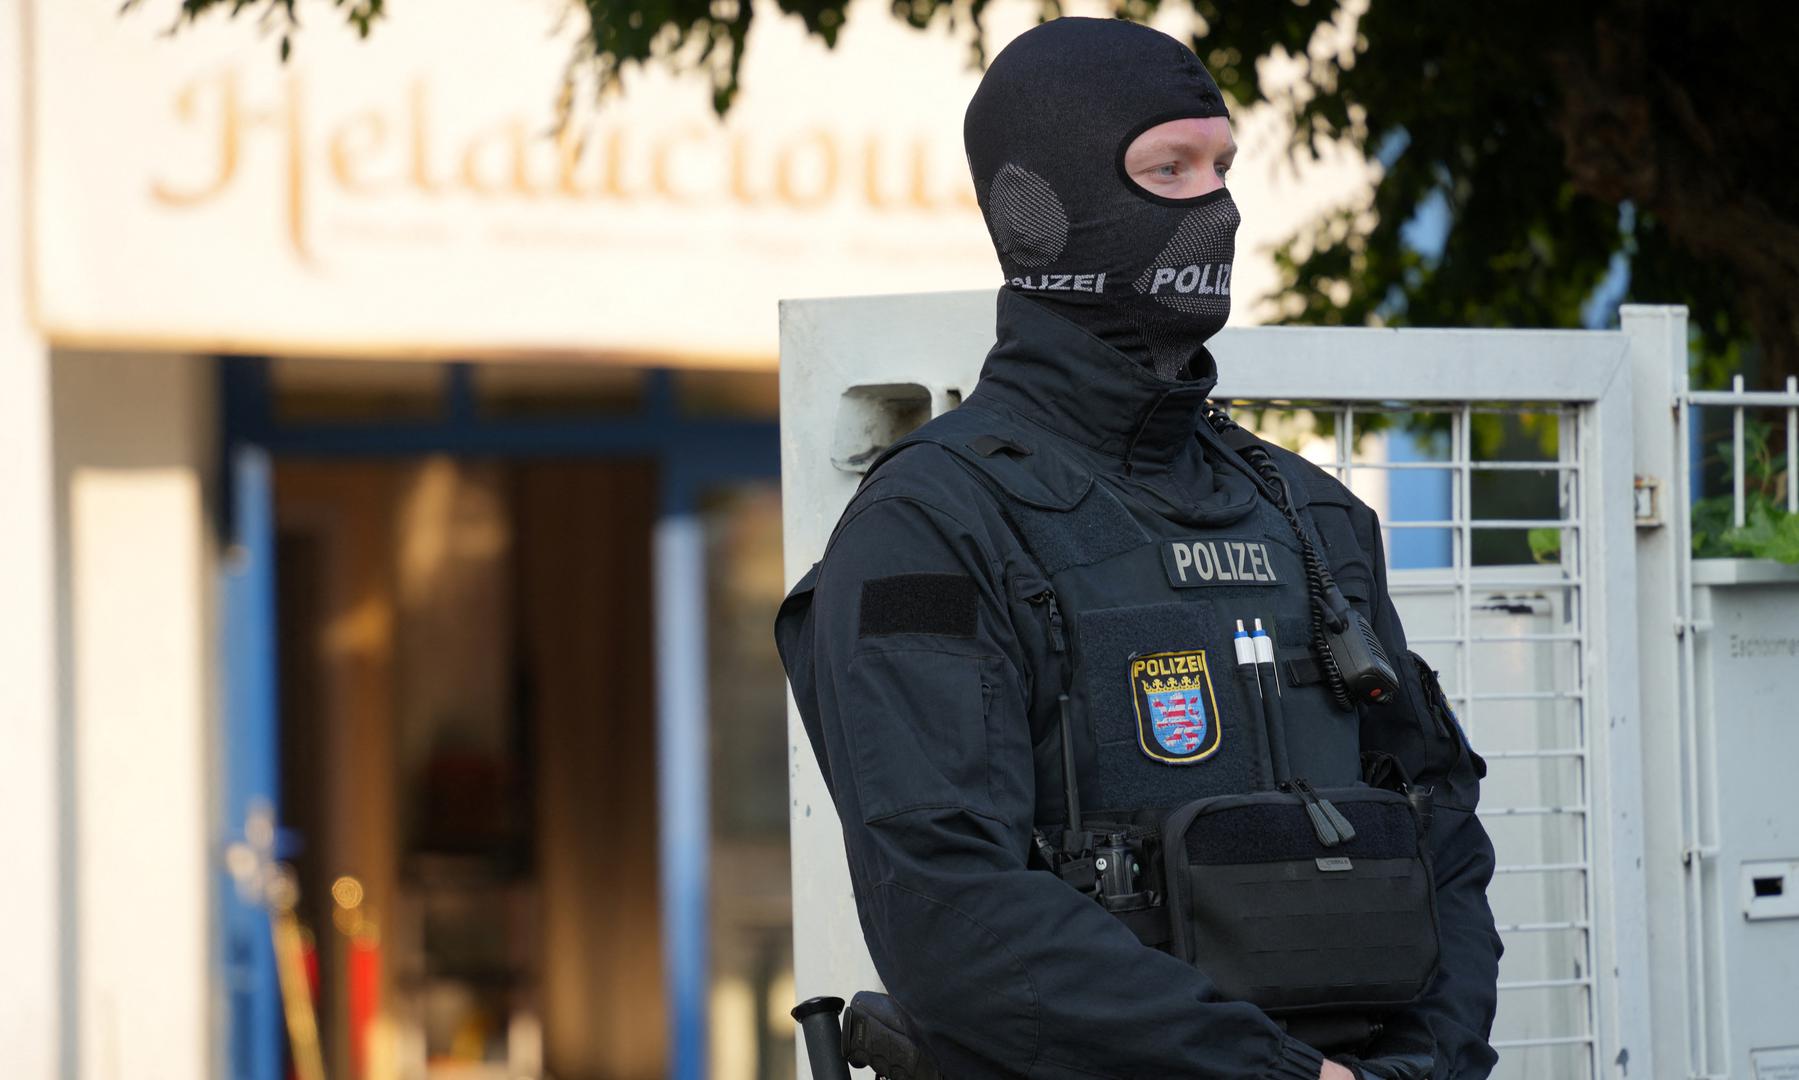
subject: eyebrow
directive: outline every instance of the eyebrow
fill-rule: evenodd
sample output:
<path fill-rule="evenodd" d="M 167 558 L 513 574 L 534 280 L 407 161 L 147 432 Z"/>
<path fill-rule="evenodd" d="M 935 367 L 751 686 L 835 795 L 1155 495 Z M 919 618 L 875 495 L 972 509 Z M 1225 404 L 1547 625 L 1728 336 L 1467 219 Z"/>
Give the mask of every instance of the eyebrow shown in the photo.
<path fill-rule="evenodd" d="M 1185 149 L 1185 144 L 1177 141 L 1171 141 L 1164 139 L 1159 139 L 1139 147 L 1132 147 L 1136 152 L 1136 156 L 1159 156 L 1165 154 L 1179 152 Z"/>
<path fill-rule="evenodd" d="M 1134 149 L 1133 157 L 1159 157 L 1166 154 L 1182 154 L 1193 147 L 1191 141 L 1159 139 Z M 1227 147 L 1216 156 L 1220 159 L 1234 159 L 1240 149 L 1234 138 Z"/>

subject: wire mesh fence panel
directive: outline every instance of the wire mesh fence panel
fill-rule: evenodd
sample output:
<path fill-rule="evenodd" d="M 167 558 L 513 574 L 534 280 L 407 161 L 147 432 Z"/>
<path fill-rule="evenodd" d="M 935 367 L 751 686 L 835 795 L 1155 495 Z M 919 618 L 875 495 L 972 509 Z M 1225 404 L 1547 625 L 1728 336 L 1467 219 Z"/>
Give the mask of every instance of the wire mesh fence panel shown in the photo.
<path fill-rule="evenodd" d="M 1498 1077 L 1596 1076 L 1594 841 L 1585 667 L 1588 583 L 1583 576 L 1580 539 L 1583 473 L 1575 408 L 1541 404 L 1437 403 L 1433 405 L 1312 401 L 1301 404 L 1238 403 L 1237 416 L 1264 437 L 1285 443 L 1337 477 L 1382 512 L 1384 541 L 1390 556 L 1392 591 L 1412 648 L 1436 668 L 1470 740 L 1489 762 L 1479 813 L 1495 845 L 1499 868 L 1488 896 L 1506 948 L 1500 974 L 1500 1002 L 1493 1038 L 1502 1051 Z"/>

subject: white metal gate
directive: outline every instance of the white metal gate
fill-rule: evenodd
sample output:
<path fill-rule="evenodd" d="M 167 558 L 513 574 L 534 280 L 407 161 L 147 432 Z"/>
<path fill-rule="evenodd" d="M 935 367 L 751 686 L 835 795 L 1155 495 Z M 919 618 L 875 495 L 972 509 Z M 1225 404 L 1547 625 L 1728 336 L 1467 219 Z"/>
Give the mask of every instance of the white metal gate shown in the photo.
<path fill-rule="evenodd" d="M 1321 461 L 1358 490 L 1401 471 L 1428 470 L 1449 480 L 1449 514 L 1438 519 L 1386 522 L 1387 533 L 1428 529 L 1448 539 L 1445 568 L 1395 572 L 1392 588 L 1413 646 L 1442 671 L 1463 723 L 1490 766 L 1481 811 L 1501 864 L 1489 894 L 1507 946 L 1494 1039 L 1502 1054 L 1498 1076 L 1523 1077 L 1653 1076 L 1644 900 L 1640 728 L 1637 701 L 1631 349 L 1667 346 L 1666 312 L 1628 308 L 1621 332 L 1487 331 L 1266 328 L 1226 331 L 1214 341 L 1224 395 L 1267 424 L 1300 409 L 1335 433 L 1334 452 Z M 872 454 L 917 423 L 956 405 L 971 388 L 992 337 L 993 295 L 985 292 L 784 302 L 782 306 L 782 459 L 787 575 L 793 581 L 814 561 Z M 796 716 L 790 715 L 797 993 L 803 997 L 875 986 L 854 914 L 837 822 Z M 1506 457 L 1476 442 L 1477 417 L 1487 413 L 1523 414 L 1549 433 L 1552 453 Z M 1398 413 L 1442 433 L 1425 460 L 1389 461 L 1364 451 L 1357 432 L 1392 422 Z M 1543 510 L 1530 516 L 1497 516 L 1476 499 L 1477 476 L 1504 470 L 1538 478 Z M 1475 565 L 1476 539 L 1487 530 L 1533 530 L 1556 539 L 1545 562 L 1514 566 Z"/>

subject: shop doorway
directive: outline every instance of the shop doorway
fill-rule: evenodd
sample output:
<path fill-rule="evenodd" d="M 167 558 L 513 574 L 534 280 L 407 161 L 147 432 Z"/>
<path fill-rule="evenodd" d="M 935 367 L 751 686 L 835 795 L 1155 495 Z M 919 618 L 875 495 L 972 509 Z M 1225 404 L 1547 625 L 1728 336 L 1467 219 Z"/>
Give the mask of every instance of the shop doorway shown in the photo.
<path fill-rule="evenodd" d="M 616 461 L 495 462 L 433 457 L 407 462 L 280 462 L 274 472 L 283 822 L 303 840 L 290 859 L 300 882 L 297 916 L 312 933 L 321 1037 L 332 1076 L 415 1074 L 430 1063 L 456 1063 L 460 1075 L 650 1078 L 666 1075 L 666 1028 L 659 935 L 650 554 L 655 488 L 654 464 Z"/>
<path fill-rule="evenodd" d="M 773 379 L 636 370 L 455 365 L 318 365 L 242 359 L 225 363 L 227 499 L 225 798 L 226 861 L 267 832 L 265 861 L 291 878 L 293 958 L 307 989 L 281 1002 L 281 957 L 254 963 L 267 946 L 268 894 L 226 885 L 221 921 L 228 1008 L 225 1051 L 236 1075 L 276 1080 L 299 1059 L 292 1008 L 309 1001 L 323 1075 L 370 1080 L 550 1077 L 566 1080 L 791 1078 L 792 1035 L 777 1006 L 791 995 L 783 686 L 766 629 L 781 593 Z"/>

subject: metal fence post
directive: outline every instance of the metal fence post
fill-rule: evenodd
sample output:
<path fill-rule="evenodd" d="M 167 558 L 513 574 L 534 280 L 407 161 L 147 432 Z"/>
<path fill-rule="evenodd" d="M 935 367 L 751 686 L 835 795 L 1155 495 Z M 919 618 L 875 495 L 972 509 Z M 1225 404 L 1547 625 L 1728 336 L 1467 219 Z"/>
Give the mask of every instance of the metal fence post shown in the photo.
<path fill-rule="evenodd" d="M 1638 698 L 1635 628 L 1640 625 L 1634 585 L 1634 553 L 1626 542 L 1619 551 L 1606 548 L 1607 537 L 1622 540 L 1632 529 L 1634 493 L 1626 484 L 1634 466 L 1632 374 L 1626 357 L 1597 403 L 1581 413 L 1589 478 L 1586 492 L 1593 526 L 1582 535 L 1585 573 L 1605 576 L 1589 600 L 1591 645 L 1584 659 L 1588 680 L 1598 697 L 1587 717 L 1593 759 L 1589 779 L 1598 797 L 1588 799 L 1606 812 L 1594 815 L 1594 833 L 1602 848 L 1589 854 L 1599 910 L 1595 912 L 1597 980 L 1610 986 L 1600 998 L 1596 1074 L 1620 1077 L 1656 1075 L 1650 1025 L 1642 829 L 1641 720 Z"/>
<path fill-rule="evenodd" d="M 1620 320 L 1628 340 L 1633 386 L 1633 467 L 1638 493 L 1636 544 L 1638 729 L 1642 740 L 1642 789 L 1658 796 L 1642 800 L 1648 955 L 1643 971 L 1649 990 L 1649 1028 L 1663 1076 L 1688 1069 L 1694 977 L 1668 978 L 1667 973 L 1684 971 L 1687 964 L 1681 834 L 1682 748 L 1680 650 L 1685 604 L 1687 454 L 1678 401 L 1686 376 L 1686 311 L 1682 307 L 1626 305 Z M 1649 971 L 1663 973 L 1661 978 L 1647 979 Z"/>

